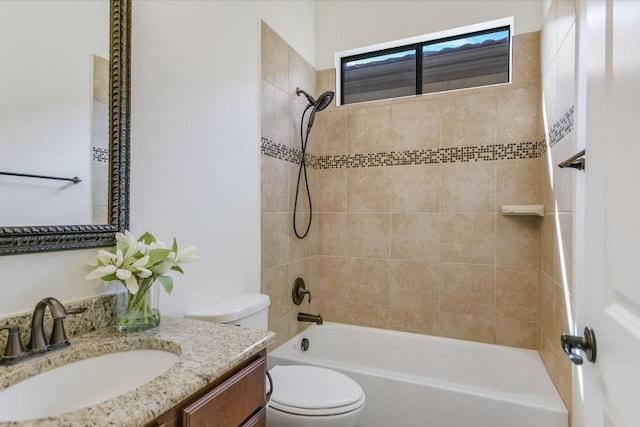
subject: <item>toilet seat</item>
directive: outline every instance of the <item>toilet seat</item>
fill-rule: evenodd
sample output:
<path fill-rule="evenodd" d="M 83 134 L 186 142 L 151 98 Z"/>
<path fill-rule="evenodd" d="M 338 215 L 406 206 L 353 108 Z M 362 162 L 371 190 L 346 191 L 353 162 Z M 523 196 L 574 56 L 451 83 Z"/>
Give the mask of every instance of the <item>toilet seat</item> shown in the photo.
<path fill-rule="evenodd" d="M 292 414 L 307 416 L 325 416 L 343 414 L 356 410 L 364 405 L 365 397 L 361 387 L 355 381 L 343 374 L 329 369 L 303 365 L 289 365 L 287 366 L 275 366 L 269 371 L 273 379 L 274 388 L 269 405 L 273 409 Z"/>

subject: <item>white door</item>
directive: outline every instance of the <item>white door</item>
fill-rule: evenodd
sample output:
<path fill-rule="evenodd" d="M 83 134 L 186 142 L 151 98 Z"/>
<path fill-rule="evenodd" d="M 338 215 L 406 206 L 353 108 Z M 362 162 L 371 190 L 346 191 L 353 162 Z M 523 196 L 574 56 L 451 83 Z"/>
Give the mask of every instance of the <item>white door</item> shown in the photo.
<path fill-rule="evenodd" d="M 562 173 L 577 173 L 576 235 L 583 258 L 578 260 L 577 331 L 571 331 L 580 335 L 585 325 L 593 326 L 597 341 L 597 359 L 593 364 L 586 361 L 575 372 L 574 402 L 578 400 L 576 419 L 588 427 L 640 427 L 640 279 L 640 0 L 587 0 L 579 2 L 579 68 L 577 113 L 578 139 L 586 150 L 586 171 L 582 172 L 566 170 Z"/>

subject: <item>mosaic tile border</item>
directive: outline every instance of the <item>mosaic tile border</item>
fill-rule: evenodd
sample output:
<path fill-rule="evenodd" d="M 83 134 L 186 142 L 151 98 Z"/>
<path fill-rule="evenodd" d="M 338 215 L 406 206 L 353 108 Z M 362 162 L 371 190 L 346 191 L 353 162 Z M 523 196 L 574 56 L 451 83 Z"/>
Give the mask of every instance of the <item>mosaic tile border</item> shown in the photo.
<path fill-rule="evenodd" d="M 479 146 L 451 147 L 437 149 L 397 151 L 386 152 L 320 156 L 306 155 L 306 162 L 308 166 L 317 169 L 334 169 L 410 165 L 487 161 L 529 159 L 539 157 L 574 130 L 574 107 L 573 105 L 550 127 L 547 139 L 515 143 L 483 145 Z M 299 164 L 301 155 L 300 150 L 272 140 L 266 137 L 261 137 L 261 151 L 264 155 L 293 163 Z"/>
<path fill-rule="evenodd" d="M 435 149 L 398 151 L 371 153 L 363 153 L 340 155 L 315 156 L 307 154 L 307 165 L 317 169 L 336 169 L 389 166 L 431 164 L 504 160 L 530 159 L 539 157 L 540 145 L 545 145 L 543 140 L 527 142 L 459 147 L 451 147 Z M 261 152 L 265 155 L 296 164 L 300 162 L 301 151 L 266 138 L 261 137 Z"/>
<path fill-rule="evenodd" d="M 109 150 L 107 149 L 96 147 L 92 147 L 92 155 L 93 153 L 92 159 L 93 161 L 107 163 L 109 160 Z"/>
<path fill-rule="evenodd" d="M 279 143 L 265 137 L 261 137 L 261 153 L 264 155 L 296 164 L 300 164 L 301 154 L 302 154 L 301 150 Z M 310 154 L 306 154 L 305 158 L 307 166 L 314 168 L 318 168 L 318 158 Z"/>
<path fill-rule="evenodd" d="M 548 138 L 549 142 L 549 147 L 552 147 L 566 136 L 573 130 L 574 126 L 574 106 L 572 105 L 563 115 L 557 122 L 553 124 L 549 130 L 549 134 Z"/>
<path fill-rule="evenodd" d="M 549 128 L 547 139 L 540 142 L 538 155 L 541 156 L 545 154 L 548 150 L 559 142 L 574 130 L 574 104 Z"/>
<path fill-rule="evenodd" d="M 543 141 L 539 141 L 538 148 L 538 157 L 540 157 L 544 155 L 547 151 L 549 147 L 547 143 L 546 139 L 541 140 Z"/>
<path fill-rule="evenodd" d="M 536 158 L 538 154 L 538 142 L 524 142 L 520 143 L 498 144 L 480 146 L 453 147 L 423 150 L 410 150 L 398 152 L 365 153 L 336 156 L 320 156 L 317 161 L 319 169 L 353 168 L 410 165 L 432 164 L 485 161 L 525 159 Z"/>

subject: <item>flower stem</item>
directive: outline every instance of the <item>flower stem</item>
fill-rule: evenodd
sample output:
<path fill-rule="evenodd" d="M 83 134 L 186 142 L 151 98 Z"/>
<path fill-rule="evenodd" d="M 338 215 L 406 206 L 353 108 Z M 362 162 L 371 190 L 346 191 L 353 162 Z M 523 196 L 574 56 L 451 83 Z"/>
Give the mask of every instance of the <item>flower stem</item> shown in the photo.
<path fill-rule="evenodd" d="M 122 331 L 138 331 L 148 329 L 159 325 L 159 313 L 150 306 L 149 301 L 149 293 L 155 280 L 152 276 L 144 279 L 140 279 L 138 284 L 139 288 L 135 294 L 130 293 L 127 288 L 127 305 L 123 313 L 118 314 L 117 323 L 118 328 Z"/>

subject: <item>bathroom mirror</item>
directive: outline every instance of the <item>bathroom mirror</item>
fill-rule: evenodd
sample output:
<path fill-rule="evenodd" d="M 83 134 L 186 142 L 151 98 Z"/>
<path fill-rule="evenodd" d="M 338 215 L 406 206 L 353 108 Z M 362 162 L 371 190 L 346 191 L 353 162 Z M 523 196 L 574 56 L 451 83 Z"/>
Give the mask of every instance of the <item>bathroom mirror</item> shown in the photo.
<path fill-rule="evenodd" d="M 38 119 L 44 118 L 47 123 L 69 121 L 63 113 L 76 110 L 77 103 L 68 101 L 68 95 L 74 90 L 53 85 L 53 96 L 33 89 L 33 99 L 21 95 L 2 111 L 12 113 L 21 109 L 29 113 L 18 131 L 5 132 L 0 128 L 0 153 L 0 158 L 18 159 L 0 163 L 0 171 L 72 178 L 78 174 L 72 169 L 83 170 L 82 182 L 76 185 L 91 186 L 96 180 L 94 170 L 84 162 L 93 163 L 98 159 L 103 162 L 104 213 L 96 218 L 91 198 L 96 186 L 83 189 L 88 196 L 84 198 L 74 195 L 58 209 L 49 209 L 51 201 L 57 197 L 67 197 L 76 184 L 64 181 L 0 175 L 0 190 L 6 190 L 1 198 L 4 214 L 0 216 L 0 255 L 79 249 L 114 245 L 116 232 L 121 232 L 128 228 L 129 216 L 129 154 L 130 140 L 129 117 L 130 104 L 131 0 L 102 0 L 101 16 L 96 16 L 96 2 L 16 2 L 31 4 L 32 8 L 54 8 L 57 14 L 66 7 L 79 7 L 68 12 L 61 12 L 71 17 L 69 21 L 85 27 L 74 27 L 72 37 L 66 37 L 63 47 L 65 52 L 71 51 L 91 36 L 79 31 L 96 29 L 91 19 L 104 19 L 104 50 L 110 57 L 102 59 L 105 83 L 102 133 L 105 141 L 103 147 L 96 147 L 94 139 L 98 127 L 91 91 L 96 92 L 96 60 L 102 52 L 82 52 L 83 74 L 92 79 L 90 86 L 80 98 L 87 111 L 80 112 L 93 129 L 84 130 L 83 147 L 69 150 L 68 141 L 75 136 L 71 125 L 59 126 L 62 135 L 47 133 L 45 138 L 28 138 L 39 125 Z M 63 60 L 66 70 L 48 56 L 61 43 L 54 38 L 53 30 L 65 26 L 52 16 L 54 9 L 33 9 L 26 12 L 22 23 L 40 20 L 43 24 L 36 27 L 44 34 L 32 29 L 18 37 L 6 33 L 8 25 L 0 25 L 0 38 L 6 41 L 9 36 L 15 52 L 25 51 L 20 42 L 43 41 L 39 48 L 44 66 L 37 68 L 43 79 L 54 73 L 63 74 L 72 72 L 71 65 Z M 37 189 L 36 194 L 44 187 L 49 187 L 45 197 L 35 197 L 26 204 L 19 204 L 17 195 Z M 50 165 L 65 160 L 68 171 L 48 174 Z M 81 15 L 93 4 L 91 16 Z M 76 216 L 78 209 L 90 212 L 80 217 Z M 39 156 L 44 150 L 51 150 L 45 158 Z M 43 217 L 30 216 L 37 211 L 44 213 Z M 12 73 L 6 68 L 0 67 L 0 73 Z M 83 84 L 71 82 L 70 88 Z M 77 202 L 83 206 L 78 208 L 70 202 Z"/>

